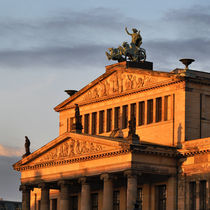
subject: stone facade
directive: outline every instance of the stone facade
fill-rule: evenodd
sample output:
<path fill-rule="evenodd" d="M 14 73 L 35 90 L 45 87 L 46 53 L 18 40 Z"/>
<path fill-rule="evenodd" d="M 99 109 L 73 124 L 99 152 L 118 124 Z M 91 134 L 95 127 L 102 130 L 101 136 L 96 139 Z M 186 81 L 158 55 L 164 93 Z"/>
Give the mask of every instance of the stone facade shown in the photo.
<path fill-rule="evenodd" d="M 54 108 L 60 116 L 59 136 L 44 146 L 13 165 L 14 169 L 21 172 L 21 187 L 23 198 L 23 210 L 77 210 L 110 210 L 114 209 L 127 210 L 133 210 L 135 205 L 144 210 L 187 210 L 210 209 L 209 195 L 210 191 L 209 185 L 210 177 L 210 129 L 208 129 L 210 120 L 210 74 L 198 71 L 177 69 L 170 72 L 153 71 L 152 65 L 133 64 L 128 62 L 122 62 L 106 67 L 105 73 L 82 89 Z M 83 128 L 81 132 L 74 131 L 75 117 L 75 104 L 79 105 L 81 123 Z M 135 118 L 136 125 L 136 134 L 140 137 L 134 140 L 127 138 L 129 129 L 129 121 Z"/>

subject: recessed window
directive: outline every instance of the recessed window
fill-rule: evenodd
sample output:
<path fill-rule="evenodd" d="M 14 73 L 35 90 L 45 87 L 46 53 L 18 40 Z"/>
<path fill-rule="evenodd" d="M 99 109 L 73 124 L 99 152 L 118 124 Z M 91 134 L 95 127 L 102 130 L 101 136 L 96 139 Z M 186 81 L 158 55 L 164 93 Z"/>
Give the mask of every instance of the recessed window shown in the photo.
<path fill-rule="evenodd" d="M 90 209 L 94 210 L 98 210 L 98 193 L 93 193 L 95 194 L 91 194 L 91 206 L 92 208 Z"/>
<path fill-rule="evenodd" d="M 123 107 L 122 114 L 122 128 L 124 129 L 128 127 L 128 105 L 124 105 Z"/>
<path fill-rule="evenodd" d="M 131 120 L 133 116 L 136 120 L 136 103 L 134 103 L 130 105 L 130 118 Z"/>
<path fill-rule="evenodd" d="M 115 122 L 114 120 L 115 124 L 113 125 L 115 125 L 115 129 L 119 128 L 120 118 L 120 107 L 115 107 Z"/>
<path fill-rule="evenodd" d="M 112 129 L 112 109 L 107 109 L 107 120 L 106 124 L 107 126 L 107 130 L 105 131 L 110 132 Z"/>
<path fill-rule="evenodd" d="M 142 188 L 138 188 L 137 191 L 137 202 L 139 206 L 138 207 L 139 210 L 142 210 L 143 202 L 143 195 Z"/>
<path fill-rule="evenodd" d="M 199 187 L 199 191 L 200 205 L 199 203 L 200 210 L 206 210 L 206 182 L 207 181 L 204 180 L 200 181 Z"/>
<path fill-rule="evenodd" d="M 145 102 L 143 101 L 141 102 L 139 102 L 139 120 L 138 125 L 140 126 L 145 124 Z"/>
<path fill-rule="evenodd" d="M 189 204 L 190 210 L 196 210 L 196 182 L 190 182 L 189 185 Z"/>
<path fill-rule="evenodd" d="M 120 210 L 120 191 L 114 191 L 113 194 L 113 210 Z"/>
<path fill-rule="evenodd" d="M 164 99 L 164 120 L 167 121 L 168 119 L 168 96 L 165 96 Z"/>
<path fill-rule="evenodd" d="M 156 122 L 160 122 L 162 119 L 162 98 L 160 97 L 158 98 L 156 98 Z"/>
<path fill-rule="evenodd" d="M 148 100 L 147 103 L 147 124 L 149 124 L 153 122 L 153 100 L 151 99 L 152 100 Z"/>
<path fill-rule="evenodd" d="M 70 198 L 72 208 L 70 209 L 73 210 L 78 210 L 78 196 L 71 196 L 71 200 Z"/>
<path fill-rule="evenodd" d="M 84 126 L 84 133 L 88 134 L 89 132 L 89 125 L 90 115 L 89 114 L 85 114 L 84 118 L 85 117 L 84 121 L 85 119 Z"/>
<path fill-rule="evenodd" d="M 103 110 L 99 112 L 99 133 L 104 133 L 104 111 Z"/>
<path fill-rule="evenodd" d="M 157 186 L 156 187 L 156 194 L 155 198 L 156 210 L 166 210 L 166 185 L 159 185 Z"/>
<path fill-rule="evenodd" d="M 95 135 L 96 134 L 97 122 L 97 113 L 95 112 L 93 113 L 92 114 L 92 134 Z"/>

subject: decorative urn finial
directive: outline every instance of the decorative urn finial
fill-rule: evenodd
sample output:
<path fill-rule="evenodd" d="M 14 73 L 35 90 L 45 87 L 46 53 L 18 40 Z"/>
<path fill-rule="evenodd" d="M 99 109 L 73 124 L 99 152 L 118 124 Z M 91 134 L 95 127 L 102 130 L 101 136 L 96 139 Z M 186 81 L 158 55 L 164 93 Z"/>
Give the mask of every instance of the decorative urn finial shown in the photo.
<path fill-rule="evenodd" d="M 185 66 L 185 70 L 190 69 L 188 67 L 191 63 L 195 61 L 194 59 L 185 58 L 178 60 L 183 63 Z"/>

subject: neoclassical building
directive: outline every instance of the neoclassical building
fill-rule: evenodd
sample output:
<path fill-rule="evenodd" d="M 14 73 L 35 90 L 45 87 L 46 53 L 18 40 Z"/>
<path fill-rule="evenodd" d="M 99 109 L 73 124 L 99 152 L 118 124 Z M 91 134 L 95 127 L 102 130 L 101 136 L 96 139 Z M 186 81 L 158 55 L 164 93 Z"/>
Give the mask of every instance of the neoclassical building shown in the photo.
<path fill-rule="evenodd" d="M 59 114 L 59 136 L 33 153 L 24 155 L 22 159 L 13 165 L 14 169 L 21 172 L 21 183 L 20 188 L 22 192 L 23 210 L 131 210 L 135 209 L 152 210 L 205 210 L 210 209 L 210 117 L 210 73 L 186 69 L 177 69 L 167 72 L 153 70 L 153 64 L 147 61 L 138 63 L 126 61 L 107 66 L 104 73 L 79 91 L 70 90 L 66 91 L 69 95 L 67 99 L 54 108 Z"/>

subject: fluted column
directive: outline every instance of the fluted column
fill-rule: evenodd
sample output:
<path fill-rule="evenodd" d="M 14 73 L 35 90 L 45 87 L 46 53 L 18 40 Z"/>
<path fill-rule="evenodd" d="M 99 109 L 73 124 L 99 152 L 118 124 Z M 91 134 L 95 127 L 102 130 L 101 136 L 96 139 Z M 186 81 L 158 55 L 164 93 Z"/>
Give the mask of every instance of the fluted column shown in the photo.
<path fill-rule="evenodd" d="M 45 183 L 40 183 L 42 184 L 39 184 L 40 189 L 41 187 L 41 210 L 50 210 L 50 206 L 49 191 L 49 185 Z"/>
<path fill-rule="evenodd" d="M 65 210 L 69 210 L 70 208 L 70 183 L 66 180 L 62 180 L 58 182 L 58 184 L 60 187 L 60 209 Z"/>
<path fill-rule="evenodd" d="M 108 174 L 103 174 L 102 173 L 101 178 L 104 182 L 103 191 L 103 210 L 112 210 L 113 208 L 113 188 L 112 177 Z"/>
<path fill-rule="evenodd" d="M 91 208 L 91 201 L 90 186 L 88 182 L 87 183 L 87 178 L 85 177 L 81 178 L 80 178 L 79 182 L 81 183 L 81 210 L 90 210 Z"/>
<path fill-rule="evenodd" d="M 20 189 L 18 190 L 22 191 L 22 210 L 30 210 L 30 193 L 31 187 L 27 185 L 20 185 Z"/>
<path fill-rule="evenodd" d="M 134 209 L 134 206 L 136 202 L 137 198 L 137 177 L 136 173 L 133 172 L 135 171 L 129 170 L 124 172 L 127 177 L 127 210 L 131 210 Z"/>

